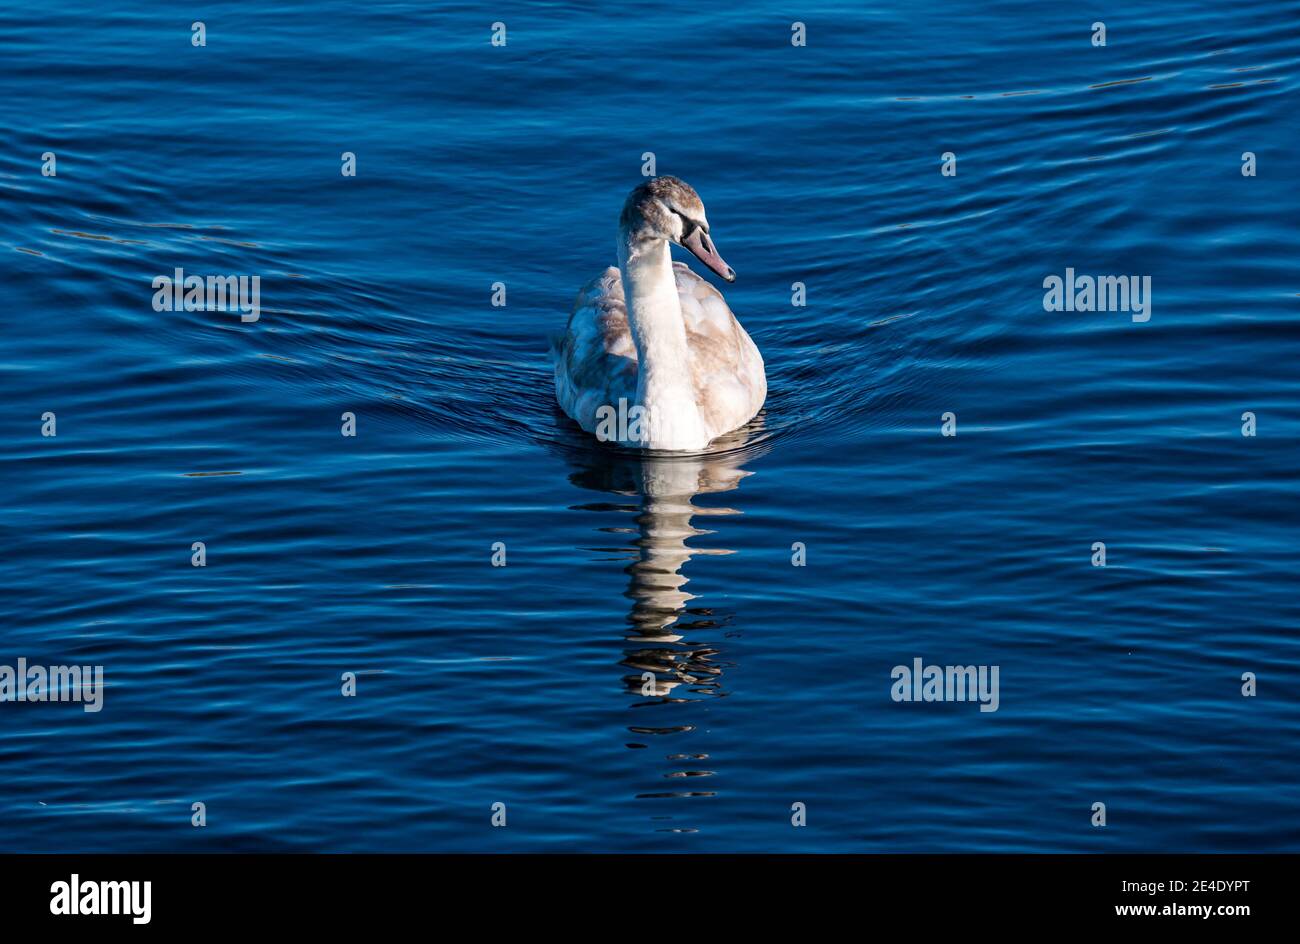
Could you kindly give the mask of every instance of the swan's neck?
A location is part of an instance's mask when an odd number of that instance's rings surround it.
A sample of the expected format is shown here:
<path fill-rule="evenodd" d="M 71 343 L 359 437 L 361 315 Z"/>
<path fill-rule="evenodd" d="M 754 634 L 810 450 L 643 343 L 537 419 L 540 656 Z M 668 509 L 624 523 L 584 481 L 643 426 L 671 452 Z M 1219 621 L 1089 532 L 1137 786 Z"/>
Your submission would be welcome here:
<path fill-rule="evenodd" d="M 646 411 L 641 444 L 649 447 L 669 449 L 696 449 L 708 445 L 690 371 L 689 348 L 667 240 L 624 237 L 619 242 L 619 262 L 625 294 L 630 331 L 638 354 L 637 402 Z"/>

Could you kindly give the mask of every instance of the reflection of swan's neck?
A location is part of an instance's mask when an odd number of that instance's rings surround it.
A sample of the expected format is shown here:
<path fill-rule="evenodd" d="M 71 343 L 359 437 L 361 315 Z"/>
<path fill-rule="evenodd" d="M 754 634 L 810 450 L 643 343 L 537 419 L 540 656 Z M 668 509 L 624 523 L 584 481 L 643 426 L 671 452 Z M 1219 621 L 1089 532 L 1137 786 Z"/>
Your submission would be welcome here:
<path fill-rule="evenodd" d="M 644 636 L 665 639 L 672 636 L 670 628 L 694 596 L 683 589 L 689 578 L 682 573 L 685 564 L 696 554 L 727 554 L 726 550 L 693 548 L 687 545 L 688 538 L 712 532 L 692 526 L 692 518 L 700 514 L 716 515 L 738 514 L 734 509 L 723 507 L 700 508 L 692 503 L 697 494 L 732 490 L 747 473 L 734 463 L 717 457 L 669 458 L 645 457 L 640 466 L 642 504 L 637 521 L 639 535 L 636 541 L 639 559 L 626 569 L 632 580 L 626 595 L 635 600 L 630 618 Z"/>
<path fill-rule="evenodd" d="M 636 559 L 625 569 L 630 579 L 625 595 L 633 601 L 628 619 L 634 630 L 628 641 L 639 643 L 621 663 L 636 673 L 624 679 L 631 688 L 645 694 L 666 695 L 680 684 L 700 685 L 715 692 L 722 669 L 710 661 L 715 650 L 683 638 L 688 626 L 694 632 L 712 623 L 707 617 L 678 623 L 694 596 L 684 590 L 688 578 L 682 571 L 696 554 L 727 554 L 726 550 L 688 546 L 688 539 L 713 532 L 692 526 L 694 516 L 739 514 L 735 509 L 710 505 L 703 508 L 692 503 L 697 495 L 732 490 L 747 473 L 726 455 L 709 457 L 643 457 L 637 470 L 640 480 L 636 490 L 642 498 L 637 518 Z M 656 677 L 653 692 L 645 689 L 647 672 Z"/>
<path fill-rule="evenodd" d="M 627 570 L 632 579 L 627 595 L 634 600 L 631 619 L 643 636 L 663 636 L 693 596 L 682 589 L 689 579 L 681 572 L 693 553 L 686 543 L 688 538 L 701 532 L 691 526 L 691 518 L 696 509 L 691 503 L 692 492 L 659 496 L 646 495 L 637 522 L 640 534 L 636 542 L 641 555 Z"/>
<path fill-rule="evenodd" d="M 668 242 L 663 239 L 640 238 L 635 234 L 624 234 L 619 243 L 619 265 L 624 289 L 630 331 L 638 354 L 637 404 L 645 409 L 648 428 L 643 435 L 643 444 L 666 449 L 701 448 L 708 440 L 699 411 L 691 376 L 687 337 Z"/>

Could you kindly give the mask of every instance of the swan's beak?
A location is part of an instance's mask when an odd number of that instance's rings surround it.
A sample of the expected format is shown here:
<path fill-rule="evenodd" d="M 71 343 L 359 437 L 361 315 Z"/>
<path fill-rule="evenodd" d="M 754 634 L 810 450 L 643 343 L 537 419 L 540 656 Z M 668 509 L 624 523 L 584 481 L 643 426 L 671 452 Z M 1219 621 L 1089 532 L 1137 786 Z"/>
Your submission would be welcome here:
<path fill-rule="evenodd" d="M 686 236 L 682 240 L 682 245 L 690 251 L 705 265 L 728 282 L 734 282 L 736 277 L 735 271 L 726 263 L 718 253 L 709 235 L 697 226 Z"/>

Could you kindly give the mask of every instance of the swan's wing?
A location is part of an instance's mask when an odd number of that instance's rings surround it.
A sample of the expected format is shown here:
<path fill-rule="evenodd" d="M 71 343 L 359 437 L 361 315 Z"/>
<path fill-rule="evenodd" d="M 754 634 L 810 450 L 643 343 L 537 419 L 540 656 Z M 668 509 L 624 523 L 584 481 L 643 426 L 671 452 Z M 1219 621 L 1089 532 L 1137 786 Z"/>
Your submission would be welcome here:
<path fill-rule="evenodd" d="M 554 342 L 552 351 L 557 399 L 564 411 L 588 432 L 594 431 L 597 422 L 596 411 L 603 405 L 617 406 L 620 398 L 626 398 L 632 406 L 637 383 L 637 355 L 628 324 L 624 294 L 618 267 L 609 267 L 603 274 L 587 283 L 580 291 L 564 334 Z"/>
<path fill-rule="evenodd" d="M 757 413 L 765 400 L 767 389 L 763 361 L 758 349 L 733 314 L 719 291 L 682 262 L 674 262 L 673 266 L 690 349 L 693 381 L 706 423 L 715 436 L 743 425 Z"/>

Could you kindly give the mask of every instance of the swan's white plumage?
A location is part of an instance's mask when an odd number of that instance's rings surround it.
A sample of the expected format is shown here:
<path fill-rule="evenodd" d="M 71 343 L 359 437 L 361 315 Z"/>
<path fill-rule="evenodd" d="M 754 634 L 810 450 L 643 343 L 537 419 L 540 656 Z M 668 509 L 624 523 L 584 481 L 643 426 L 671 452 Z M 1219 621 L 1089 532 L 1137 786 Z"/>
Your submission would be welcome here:
<path fill-rule="evenodd" d="M 683 263 L 671 264 L 687 346 L 686 361 L 678 366 L 698 409 L 702 441 L 644 442 L 636 444 L 654 447 L 700 449 L 713 439 L 747 423 L 760 409 L 767 395 L 763 360 L 755 344 L 733 315 L 720 292 Z M 587 432 L 596 432 L 601 406 L 617 408 L 620 400 L 638 406 L 638 353 L 629 322 L 621 269 L 611 267 L 580 290 L 566 330 L 553 350 L 556 393 L 560 406 Z"/>

